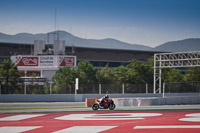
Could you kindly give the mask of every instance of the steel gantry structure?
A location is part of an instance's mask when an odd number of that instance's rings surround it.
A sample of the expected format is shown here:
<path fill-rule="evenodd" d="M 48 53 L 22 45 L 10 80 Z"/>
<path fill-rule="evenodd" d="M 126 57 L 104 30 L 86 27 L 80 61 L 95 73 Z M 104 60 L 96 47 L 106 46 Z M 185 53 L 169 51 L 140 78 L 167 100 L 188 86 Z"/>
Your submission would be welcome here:
<path fill-rule="evenodd" d="M 154 93 L 158 93 L 157 92 L 161 93 L 162 85 L 161 76 L 162 78 L 162 69 L 165 68 L 174 68 L 191 67 L 200 67 L 200 51 L 194 51 L 190 52 L 184 52 L 168 53 L 164 53 L 154 54 Z"/>

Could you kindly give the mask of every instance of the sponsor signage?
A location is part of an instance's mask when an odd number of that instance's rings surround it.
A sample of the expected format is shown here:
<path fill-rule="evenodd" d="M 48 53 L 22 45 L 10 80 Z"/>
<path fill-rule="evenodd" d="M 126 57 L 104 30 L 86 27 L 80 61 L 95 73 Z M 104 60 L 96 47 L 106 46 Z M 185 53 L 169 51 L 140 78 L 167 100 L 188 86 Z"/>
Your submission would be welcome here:
<path fill-rule="evenodd" d="M 59 57 L 60 59 L 60 65 L 58 66 L 69 66 L 71 67 L 75 66 L 75 58 L 73 57 Z"/>
<path fill-rule="evenodd" d="M 38 57 L 16 57 L 16 62 L 17 66 L 38 66 Z"/>
<path fill-rule="evenodd" d="M 12 56 L 11 59 L 18 67 L 62 67 L 66 66 L 75 67 L 76 65 L 76 56 Z"/>
<path fill-rule="evenodd" d="M 55 60 L 53 56 L 40 56 L 40 66 L 54 66 L 54 60 Z"/>

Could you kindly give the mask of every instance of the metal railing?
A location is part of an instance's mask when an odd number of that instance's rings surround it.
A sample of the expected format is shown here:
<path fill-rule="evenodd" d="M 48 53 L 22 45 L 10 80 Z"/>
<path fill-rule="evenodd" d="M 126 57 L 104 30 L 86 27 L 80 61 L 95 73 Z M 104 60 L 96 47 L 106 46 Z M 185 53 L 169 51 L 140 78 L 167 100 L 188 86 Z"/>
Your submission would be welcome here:
<path fill-rule="evenodd" d="M 200 96 L 200 82 L 177 82 L 179 83 L 175 82 L 177 83 L 163 83 L 162 95 L 163 95 L 162 97 L 164 98 L 165 97 L 165 93 L 169 93 L 167 94 L 172 93 L 199 93 Z"/>
<path fill-rule="evenodd" d="M 0 94 L 103 94 L 109 93 L 110 94 L 114 93 L 118 94 L 133 93 L 153 93 L 153 85 L 143 84 L 137 84 L 139 85 L 131 84 L 127 84 L 129 83 L 123 84 L 81 84 L 79 85 L 79 89 L 77 90 L 75 90 L 75 85 L 71 85 L 69 84 L 61 88 L 55 88 L 57 87 L 52 85 L 54 84 L 45 83 L 44 85 L 38 84 L 23 84 L 17 85 L 8 89 L 5 89 L 3 85 L 0 88 Z"/>
<path fill-rule="evenodd" d="M 193 93 L 200 92 L 200 82 L 180 82 L 176 83 L 165 83 L 165 93 Z"/>
<path fill-rule="evenodd" d="M 114 94 L 121 94 L 140 93 L 153 93 L 153 85 L 149 84 L 132 84 L 126 83 L 124 84 L 79 84 L 79 88 L 80 89 L 76 90 L 76 94 L 107 94 L 105 93 Z M 14 87 L 9 87 L 11 88 L 6 89 L 4 85 L 0 85 L 0 94 L 75 94 L 75 84 L 71 85 L 69 84 L 61 88 L 55 88 L 57 87 L 52 85 L 54 84 L 46 83 L 42 85 L 40 84 L 19 84 Z M 162 92 L 167 93 L 200 93 L 200 82 L 186 82 L 182 83 L 163 83 Z"/>

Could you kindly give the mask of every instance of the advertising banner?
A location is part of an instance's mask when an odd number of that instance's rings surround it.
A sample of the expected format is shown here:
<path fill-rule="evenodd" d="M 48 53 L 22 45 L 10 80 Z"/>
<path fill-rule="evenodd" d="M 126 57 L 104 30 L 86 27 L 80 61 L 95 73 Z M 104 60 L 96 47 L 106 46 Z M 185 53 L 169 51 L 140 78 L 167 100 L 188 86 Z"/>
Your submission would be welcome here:
<path fill-rule="evenodd" d="M 38 57 L 32 57 L 34 56 L 30 57 L 26 57 L 18 56 L 15 58 L 15 62 L 17 66 L 38 66 L 39 62 L 38 64 Z"/>
<path fill-rule="evenodd" d="M 40 59 L 39 66 L 55 66 L 56 65 L 55 62 L 54 64 L 55 60 L 53 56 L 40 56 Z"/>
<path fill-rule="evenodd" d="M 59 66 L 67 66 L 74 67 L 76 65 L 75 60 L 76 60 L 75 57 L 66 57 L 62 56 L 64 57 L 59 57 Z"/>
<path fill-rule="evenodd" d="M 20 56 L 12 56 L 11 59 L 18 67 L 35 67 L 33 68 L 37 67 L 37 68 L 41 67 L 45 68 L 43 67 L 49 67 L 47 68 L 54 67 L 62 67 L 66 66 L 75 67 L 76 65 L 76 56 L 50 56 L 44 55 L 46 56 L 24 56 L 18 55 Z"/>

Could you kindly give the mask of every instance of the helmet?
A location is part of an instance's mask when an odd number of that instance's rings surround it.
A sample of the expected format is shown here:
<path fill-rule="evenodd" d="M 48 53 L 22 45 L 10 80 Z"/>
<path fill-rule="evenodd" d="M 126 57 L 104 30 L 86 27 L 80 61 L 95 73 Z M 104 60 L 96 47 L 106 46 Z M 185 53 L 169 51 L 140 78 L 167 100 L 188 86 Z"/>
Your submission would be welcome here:
<path fill-rule="evenodd" d="M 108 94 L 107 96 L 106 94 L 105 98 L 109 98 Z"/>

